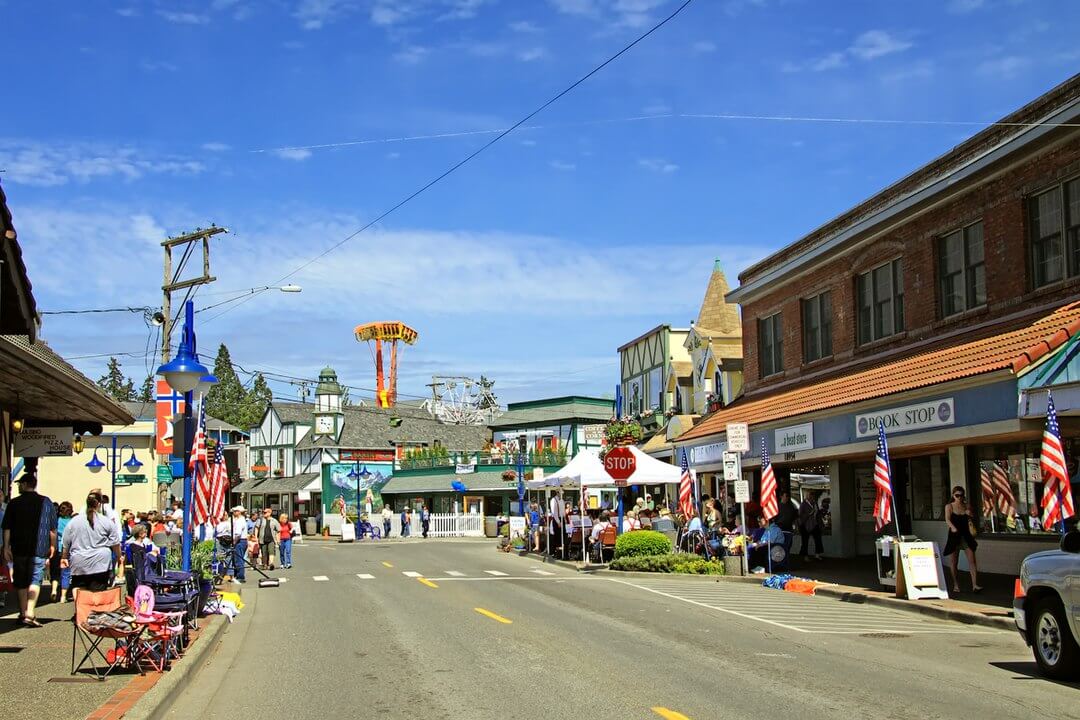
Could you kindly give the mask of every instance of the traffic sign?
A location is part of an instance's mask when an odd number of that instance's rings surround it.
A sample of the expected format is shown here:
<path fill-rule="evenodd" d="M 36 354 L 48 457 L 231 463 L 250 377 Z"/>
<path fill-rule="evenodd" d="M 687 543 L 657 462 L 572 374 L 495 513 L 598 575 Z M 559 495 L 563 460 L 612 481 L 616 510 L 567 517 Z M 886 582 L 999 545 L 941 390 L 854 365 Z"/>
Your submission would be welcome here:
<path fill-rule="evenodd" d="M 120 485 L 140 484 L 148 482 L 145 474 L 117 474 L 117 484 Z"/>
<path fill-rule="evenodd" d="M 739 452 L 749 452 L 750 448 L 748 425 L 745 423 L 728 423 L 726 427 L 727 444 L 730 451 Z"/>
<path fill-rule="evenodd" d="M 616 482 L 617 486 L 621 480 L 624 486 L 626 481 L 636 470 L 636 458 L 628 447 L 619 446 L 614 448 L 608 452 L 605 458 L 604 463 L 605 470 Z"/>
<path fill-rule="evenodd" d="M 744 480 L 737 480 L 734 485 L 735 493 L 735 503 L 745 503 L 750 501 L 750 497 L 749 482 Z"/>
<path fill-rule="evenodd" d="M 725 481 L 737 481 L 741 479 L 740 462 L 740 457 L 738 452 L 723 452 L 723 471 Z"/>
<path fill-rule="evenodd" d="M 159 483 L 168 484 L 172 483 L 173 479 L 172 471 L 170 465 L 158 465 L 156 471 L 156 478 Z"/>

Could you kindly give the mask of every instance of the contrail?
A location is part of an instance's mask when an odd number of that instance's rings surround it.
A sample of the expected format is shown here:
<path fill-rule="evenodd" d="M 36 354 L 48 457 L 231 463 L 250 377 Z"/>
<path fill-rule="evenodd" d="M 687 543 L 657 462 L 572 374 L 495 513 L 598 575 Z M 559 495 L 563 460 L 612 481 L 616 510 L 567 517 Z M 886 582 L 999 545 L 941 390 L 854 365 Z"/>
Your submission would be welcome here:
<path fill-rule="evenodd" d="M 477 130 L 408 136 L 366 139 L 321 144 L 301 145 L 254 149 L 248 152 L 255 153 L 279 152 L 297 150 L 316 150 L 376 144 L 385 144 L 495 134 L 506 132 L 507 128 Z M 630 117 L 543 125 L 521 126 L 518 130 L 538 130 L 589 126 L 605 124 L 624 123 L 677 117 L 673 113 L 645 115 Z"/>

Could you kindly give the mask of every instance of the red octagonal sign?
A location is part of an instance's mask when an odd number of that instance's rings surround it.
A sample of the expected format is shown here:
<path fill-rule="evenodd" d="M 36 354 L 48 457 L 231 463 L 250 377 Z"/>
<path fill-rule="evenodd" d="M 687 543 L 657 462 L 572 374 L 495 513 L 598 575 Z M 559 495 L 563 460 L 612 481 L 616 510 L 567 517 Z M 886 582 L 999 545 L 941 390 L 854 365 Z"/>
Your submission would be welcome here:
<path fill-rule="evenodd" d="M 607 473 L 621 485 L 625 485 L 625 481 L 636 471 L 636 459 L 629 447 L 620 446 L 612 449 L 607 453 L 604 462 L 604 466 Z"/>

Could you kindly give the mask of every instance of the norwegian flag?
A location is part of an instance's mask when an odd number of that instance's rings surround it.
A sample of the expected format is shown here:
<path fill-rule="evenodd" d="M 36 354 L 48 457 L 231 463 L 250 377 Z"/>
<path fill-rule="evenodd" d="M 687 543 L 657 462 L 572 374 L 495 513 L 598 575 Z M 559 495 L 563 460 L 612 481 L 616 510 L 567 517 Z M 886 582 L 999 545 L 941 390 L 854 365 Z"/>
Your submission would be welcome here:
<path fill-rule="evenodd" d="M 777 485 L 774 472 L 764 439 L 762 439 L 761 450 L 762 473 L 761 484 L 761 506 L 762 514 L 767 521 L 778 515 Z"/>
<path fill-rule="evenodd" d="M 225 516 L 225 500 L 229 483 L 227 469 L 223 454 L 223 445 L 220 441 L 215 444 L 210 474 L 210 499 L 208 508 L 210 520 L 216 523 L 221 521 Z"/>
<path fill-rule="evenodd" d="M 193 441 L 189 466 L 194 481 L 193 486 L 194 504 L 192 520 L 195 525 L 206 522 L 210 514 L 209 468 L 207 454 L 207 448 L 205 422 L 205 402 L 199 402 L 199 416 L 195 436 Z"/>
<path fill-rule="evenodd" d="M 682 454 L 680 463 L 682 472 L 679 482 L 679 509 L 685 518 L 690 518 L 694 510 L 693 489 L 693 477 L 689 468 L 686 449 L 684 447 Z"/>
<path fill-rule="evenodd" d="M 1044 431 L 1040 461 L 1044 487 L 1042 500 L 1043 516 L 1043 528 L 1049 528 L 1075 514 L 1067 468 L 1056 411 L 1052 397 L 1048 390 L 1047 424 Z"/>
<path fill-rule="evenodd" d="M 886 438 L 883 426 L 879 425 L 879 439 L 875 458 L 874 477 L 874 483 L 876 490 L 876 496 L 873 514 L 875 521 L 875 529 L 880 532 L 892 519 L 892 506 L 893 496 L 891 482 L 891 469 Z"/>

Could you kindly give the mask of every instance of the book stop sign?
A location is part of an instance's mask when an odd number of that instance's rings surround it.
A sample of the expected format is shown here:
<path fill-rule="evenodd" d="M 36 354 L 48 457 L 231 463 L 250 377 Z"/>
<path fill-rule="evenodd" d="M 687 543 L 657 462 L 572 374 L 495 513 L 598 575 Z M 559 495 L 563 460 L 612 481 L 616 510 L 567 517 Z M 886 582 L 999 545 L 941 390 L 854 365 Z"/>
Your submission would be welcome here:
<path fill-rule="evenodd" d="M 604 462 L 604 466 L 607 473 L 616 481 L 616 485 L 622 487 L 626 485 L 626 480 L 636 471 L 636 458 L 628 447 L 619 446 L 614 448 L 607 453 Z"/>

